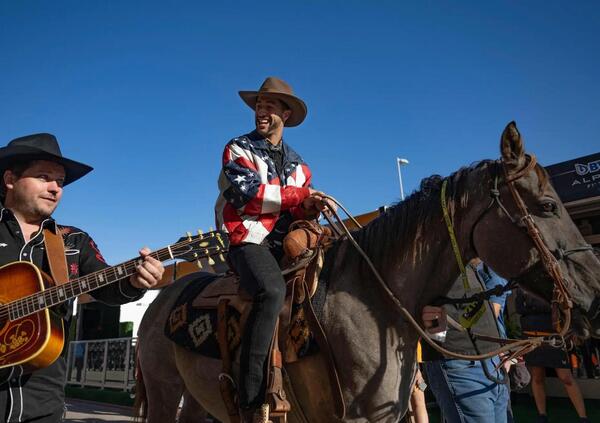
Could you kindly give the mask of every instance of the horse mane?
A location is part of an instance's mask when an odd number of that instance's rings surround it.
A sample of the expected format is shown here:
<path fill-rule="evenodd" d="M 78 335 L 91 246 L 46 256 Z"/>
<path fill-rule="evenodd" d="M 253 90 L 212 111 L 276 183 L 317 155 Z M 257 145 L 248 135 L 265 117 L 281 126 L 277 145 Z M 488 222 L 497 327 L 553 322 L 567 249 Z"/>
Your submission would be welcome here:
<path fill-rule="evenodd" d="M 375 266 L 380 269 L 387 269 L 391 261 L 396 260 L 399 253 L 404 261 L 411 254 L 414 261 L 419 260 L 418 255 L 428 249 L 427 243 L 440 238 L 438 236 L 430 236 L 426 233 L 433 224 L 438 224 L 443 220 L 440 197 L 443 180 L 447 180 L 447 203 L 451 217 L 457 206 L 466 206 L 469 196 L 477 190 L 486 190 L 490 187 L 479 184 L 467 184 L 467 180 L 476 173 L 481 174 L 486 172 L 490 175 L 502 175 L 501 161 L 486 159 L 461 168 L 445 178 L 436 174 L 421 180 L 419 189 L 410 194 L 404 201 L 400 201 L 385 210 L 385 212 L 361 229 L 354 231 L 353 236 L 372 261 Z M 537 164 L 534 168 L 538 178 L 538 189 L 542 192 L 549 180 L 547 172 L 541 165 Z M 365 265 L 360 267 L 365 276 L 371 274 L 362 258 L 361 261 Z M 355 253 L 345 255 L 348 260 L 356 260 Z M 415 246 L 410 248 L 414 240 Z"/>
<path fill-rule="evenodd" d="M 427 235 L 427 231 L 432 225 L 441 223 L 442 215 L 440 197 L 443 180 L 448 179 L 447 192 L 447 200 L 451 215 L 457 202 L 467 193 L 465 180 L 471 175 L 498 162 L 491 160 L 484 160 L 461 168 L 446 178 L 439 175 L 433 175 L 420 181 L 419 190 L 415 191 L 403 201 L 398 202 L 389 208 L 380 216 L 361 229 L 354 232 L 353 236 L 379 269 L 386 269 L 392 260 L 397 259 L 397 254 L 401 254 L 404 260 L 409 254 L 414 254 L 415 248 L 422 251 L 428 247 L 424 244 L 436 238 Z M 408 248 L 414 241 L 418 244 L 412 249 Z"/>

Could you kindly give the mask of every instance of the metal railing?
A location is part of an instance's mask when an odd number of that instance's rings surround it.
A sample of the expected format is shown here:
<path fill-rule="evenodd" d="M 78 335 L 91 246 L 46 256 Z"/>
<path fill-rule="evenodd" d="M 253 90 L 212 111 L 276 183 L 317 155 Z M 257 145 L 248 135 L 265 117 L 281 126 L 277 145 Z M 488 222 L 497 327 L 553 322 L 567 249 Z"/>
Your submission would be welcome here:
<path fill-rule="evenodd" d="M 128 337 L 99 340 L 75 341 L 70 342 L 68 349 L 67 362 L 67 384 L 84 387 L 117 388 L 128 392 L 135 384 L 135 346 L 138 339 Z"/>

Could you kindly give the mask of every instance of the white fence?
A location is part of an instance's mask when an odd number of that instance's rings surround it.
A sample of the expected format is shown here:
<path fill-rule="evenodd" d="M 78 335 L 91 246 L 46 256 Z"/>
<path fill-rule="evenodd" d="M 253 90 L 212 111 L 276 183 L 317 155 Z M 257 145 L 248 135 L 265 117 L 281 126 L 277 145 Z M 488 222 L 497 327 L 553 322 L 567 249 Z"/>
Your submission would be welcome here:
<path fill-rule="evenodd" d="M 76 341 L 70 342 L 67 358 L 67 383 L 84 387 L 116 388 L 128 391 L 135 385 L 135 347 L 137 338 L 114 338 L 103 340 Z"/>

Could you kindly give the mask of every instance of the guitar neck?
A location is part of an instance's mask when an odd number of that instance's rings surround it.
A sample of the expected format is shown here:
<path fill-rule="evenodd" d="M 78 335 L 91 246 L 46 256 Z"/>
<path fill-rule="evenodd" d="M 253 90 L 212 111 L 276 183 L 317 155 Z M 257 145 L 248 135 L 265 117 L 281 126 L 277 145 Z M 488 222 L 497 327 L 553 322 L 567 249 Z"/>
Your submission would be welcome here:
<path fill-rule="evenodd" d="M 78 296 L 103 287 L 130 276 L 136 273 L 136 267 L 142 264 L 144 260 L 140 257 L 133 259 L 114 266 L 103 269 L 60 285 L 53 286 L 44 290 L 6 304 L 9 309 L 9 320 L 15 320 L 67 301 Z M 170 246 L 153 252 L 149 255 L 162 262 L 175 258 Z"/>

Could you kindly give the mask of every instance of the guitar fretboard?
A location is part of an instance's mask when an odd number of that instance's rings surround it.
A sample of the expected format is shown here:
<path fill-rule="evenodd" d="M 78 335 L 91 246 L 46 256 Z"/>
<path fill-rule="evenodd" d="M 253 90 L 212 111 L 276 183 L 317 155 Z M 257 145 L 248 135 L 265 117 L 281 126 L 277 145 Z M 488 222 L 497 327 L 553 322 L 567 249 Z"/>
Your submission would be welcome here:
<path fill-rule="evenodd" d="M 142 264 L 143 259 L 139 257 L 114 266 L 106 268 L 76 279 L 69 282 L 46 289 L 37 293 L 20 299 L 8 304 L 9 316 L 10 320 L 18 319 L 35 313 L 44 309 L 64 302 L 83 294 L 100 288 L 132 275 L 136 273 L 136 267 Z M 153 252 L 150 255 L 160 261 L 164 261 L 173 258 L 169 247 Z"/>
<path fill-rule="evenodd" d="M 103 287 L 135 274 L 137 266 L 142 264 L 144 260 L 140 257 L 133 259 L 114 266 L 103 269 L 65 283 L 48 288 L 4 305 L 0 311 L 0 316 L 6 317 L 7 310 L 9 320 L 16 320 L 67 301 L 81 295 Z M 227 248 L 219 232 L 215 231 L 202 235 L 192 237 L 190 233 L 176 243 L 150 253 L 150 256 L 161 262 L 181 257 L 191 261 L 209 258 L 209 264 L 213 255 L 219 255 L 223 261 L 222 254 Z"/>

